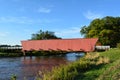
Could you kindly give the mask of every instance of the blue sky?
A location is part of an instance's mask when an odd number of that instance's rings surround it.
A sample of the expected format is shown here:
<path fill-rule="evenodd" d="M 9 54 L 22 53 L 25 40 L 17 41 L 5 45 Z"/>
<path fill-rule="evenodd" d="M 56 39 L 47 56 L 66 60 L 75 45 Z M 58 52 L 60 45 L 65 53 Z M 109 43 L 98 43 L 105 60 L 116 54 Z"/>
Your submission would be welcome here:
<path fill-rule="evenodd" d="M 40 30 L 46 31 L 46 30 L 55 32 L 55 33 L 58 37 L 67 38 L 81 38 L 80 32 L 79 32 L 82 26 L 87 25 L 94 19 L 97 18 L 101 18 L 107 16 L 120 16 L 120 0 L 0 0 L 0 44 L 8 44 L 12 45 L 21 44 L 20 41 L 22 40 L 26 40 L 31 38 L 31 34 L 36 33 Z"/>

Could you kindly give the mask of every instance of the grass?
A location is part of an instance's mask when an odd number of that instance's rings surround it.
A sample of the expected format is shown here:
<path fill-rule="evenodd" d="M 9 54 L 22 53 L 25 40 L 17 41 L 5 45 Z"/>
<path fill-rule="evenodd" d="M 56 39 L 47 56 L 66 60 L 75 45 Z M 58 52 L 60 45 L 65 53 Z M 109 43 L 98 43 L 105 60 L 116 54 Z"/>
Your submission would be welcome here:
<path fill-rule="evenodd" d="M 96 79 L 99 80 L 104 80 L 102 79 L 107 80 L 120 80 L 120 49 L 112 49 L 109 51 L 101 53 L 102 56 L 106 56 L 109 57 L 110 61 L 111 59 L 111 63 L 107 65 L 104 65 L 106 66 L 101 69 L 102 70 L 101 75 Z"/>
<path fill-rule="evenodd" d="M 107 68 L 105 72 L 102 72 L 104 73 L 100 75 L 98 79 L 99 80 L 119 80 L 120 78 L 120 59 L 116 61 L 112 64 L 113 65 L 108 68 L 108 70 Z"/>
<path fill-rule="evenodd" d="M 67 65 L 61 65 L 63 66 L 52 68 L 54 69 L 50 72 L 45 73 L 42 77 L 43 78 L 39 78 L 38 76 L 37 80 L 119 80 L 120 78 L 120 58 L 119 60 L 120 56 L 120 49 L 111 49 L 111 50 L 103 52 L 91 53 L 87 54 L 84 58 L 82 58 L 79 60 L 74 62 Z"/>

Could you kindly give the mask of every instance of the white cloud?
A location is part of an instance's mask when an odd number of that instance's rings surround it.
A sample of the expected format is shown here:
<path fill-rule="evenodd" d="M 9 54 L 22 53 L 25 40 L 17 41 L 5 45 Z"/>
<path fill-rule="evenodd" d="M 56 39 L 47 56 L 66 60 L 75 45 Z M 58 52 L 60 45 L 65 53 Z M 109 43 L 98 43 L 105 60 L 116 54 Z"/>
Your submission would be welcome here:
<path fill-rule="evenodd" d="M 33 22 L 34 21 L 26 17 L 0 17 L 0 23 L 20 23 L 24 24 L 25 23 L 29 24 Z"/>
<path fill-rule="evenodd" d="M 10 16 L 12 17 L 0 17 L 0 23 L 11 23 L 24 24 L 39 24 L 52 23 L 60 20 L 56 19 L 34 19 L 26 17 L 14 17 Z"/>
<path fill-rule="evenodd" d="M 80 32 L 80 27 L 72 27 L 72 28 L 61 30 L 56 31 L 55 35 L 56 34 L 58 36 L 65 38 L 74 38 L 81 37 Z"/>
<path fill-rule="evenodd" d="M 51 9 L 42 7 L 38 9 L 38 12 L 41 13 L 50 13 L 51 11 Z"/>
<path fill-rule="evenodd" d="M 86 11 L 88 12 L 83 15 L 88 19 L 92 20 L 97 18 L 101 18 L 102 16 L 103 15 L 90 11 Z"/>

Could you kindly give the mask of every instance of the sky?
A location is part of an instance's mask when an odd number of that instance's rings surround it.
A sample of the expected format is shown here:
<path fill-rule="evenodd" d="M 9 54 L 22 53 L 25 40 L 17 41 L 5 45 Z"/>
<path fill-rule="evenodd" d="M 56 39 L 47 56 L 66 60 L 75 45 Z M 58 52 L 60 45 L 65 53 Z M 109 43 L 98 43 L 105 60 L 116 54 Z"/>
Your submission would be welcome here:
<path fill-rule="evenodd" d="M 91 21 L 97 18 L 102 18 L 106 16 L 110 16 L 119 17 L 120 15 L 120 0 L 0 0 L 0 46 L 1 44 L 16 45 L 20 45 L 22 40 L 26 40 L 30 39 L 32 34 L 35 33 L 36 33 L 40 30 L 46 31 L 46 30 L 55 32 L 55 35 L 62 38 L 80 38 L 84 37 L 80 34 L 81 27 L 85 25 L 89 25 Z"/>

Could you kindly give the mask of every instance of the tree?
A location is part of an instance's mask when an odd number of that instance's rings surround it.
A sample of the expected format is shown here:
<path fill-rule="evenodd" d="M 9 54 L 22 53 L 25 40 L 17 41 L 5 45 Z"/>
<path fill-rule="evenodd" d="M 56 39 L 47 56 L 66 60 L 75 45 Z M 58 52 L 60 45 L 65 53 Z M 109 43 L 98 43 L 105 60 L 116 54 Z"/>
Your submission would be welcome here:
<path fill-rule="evenodd" d="M 116 47 L 117 43 L 119 43 L 120 41 L 120 17 L 114 17 L 109 16 L 105 17 L 101 19 L 95 19 L 87 26 L 83 26 L 81 30 L 80 29 L 80 33 L 84 35 L 85 38 L 99 38 L 99 42 L 103 45 L 110 45 L 112 47 Z"/>
<path fill-rule="evenodd" d="M 31 40 L 40 40 L 53 39 L 62 39 L 58 37 L 53 33 L 55 32 L 48 31 L 44 31 L 40 30 L 38 33 L 34 34 L 32 34 L 32 36 Z"/>

